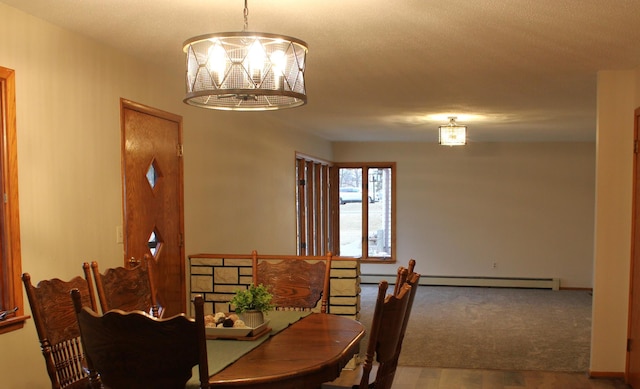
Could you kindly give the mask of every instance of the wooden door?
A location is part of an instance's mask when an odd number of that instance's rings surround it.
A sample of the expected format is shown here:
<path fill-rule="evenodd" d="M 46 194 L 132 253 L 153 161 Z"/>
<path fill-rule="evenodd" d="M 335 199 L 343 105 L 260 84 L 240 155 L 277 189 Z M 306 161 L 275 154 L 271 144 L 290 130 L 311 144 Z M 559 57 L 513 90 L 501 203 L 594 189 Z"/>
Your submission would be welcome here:
<path fill-rule="evenodd" d="M 630 292 L 627 354 L 626 381 L 634 388 L 640 388 L 640 174 L 638 142 L 638 135 L 640 124 L 640 108 L 635 110 L 634 149 L 634 165 L 633 170 L 634 178 L 633 187 L 632 218 L 633 227 L 632 238 L 631 279 Z"/>
<path fill-rule="evenodd" d="M 125 267 L 129 266 L 130 258 L 139 259 L 146 255 L 151 256 L 157 285 L 159 302 L 165 309 L 164 318 L 186 311 L 185 258 L 183 241 L 184 223 L 183 189 L 182 134 L 182 117 L 140 105 L 126 100 L 121 100 L 122 140 Z"/>

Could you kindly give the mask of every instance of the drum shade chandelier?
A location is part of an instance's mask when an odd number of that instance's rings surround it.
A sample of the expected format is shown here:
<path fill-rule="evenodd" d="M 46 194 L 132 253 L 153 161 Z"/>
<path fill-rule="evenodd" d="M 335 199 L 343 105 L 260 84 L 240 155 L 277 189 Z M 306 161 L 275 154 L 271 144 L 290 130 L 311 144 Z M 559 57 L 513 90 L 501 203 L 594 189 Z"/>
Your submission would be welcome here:
<path fill-rule="evenodd" d="M 244 29 L 240 32 L 228 32 L 208 34 L 191 38 L 184 42 L 183 49 L 186 55 L 186 95 L 183 102 L 198 107 L 221 110 L 249 111 L 275 110 L 303 106 L 307 100 L 304 77 L 306 63 L 307 45 L 304 41 L 286 36 L 267 33 L 248 32 L 248 5 L 244 0 Z"/>
<path fill-rule="evenodd" d="M 466 145 L 466 138 L 467 126 L 456 124 L 456 117 L 449 117 L 449 124 L 441 126 L 439 126 L 439 143 L 442 145 L 453 146 Z"/>

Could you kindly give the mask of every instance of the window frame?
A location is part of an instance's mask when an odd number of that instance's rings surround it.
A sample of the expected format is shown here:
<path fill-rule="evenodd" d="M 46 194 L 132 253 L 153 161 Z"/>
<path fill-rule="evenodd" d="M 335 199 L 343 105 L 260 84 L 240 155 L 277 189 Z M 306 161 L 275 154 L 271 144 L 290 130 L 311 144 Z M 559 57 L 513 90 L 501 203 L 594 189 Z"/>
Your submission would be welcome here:
<path fill-rule="evenodd" d="M 2 310 L 18 307 L 15 315 L 0 322 L 0 334 L 23 328 L 25 322 L 29 317 L 24 314 L 23 290 L 21 279 L 21 249 L 19 217 L 18 186 L 17 151 L 16 132 L 15 71 L 0 66 L 0 128 L 2 132 L 0 139 L 0 184 L 2 188 L 3 199 L 0 203 L 0 306 Z"/>
<path fill-rule="evenodd" d="M 332 208 L 337 211 L 332 213 L 332 219 L 331 224 L 334 226 L 332 240 L 336 249 L 335 251 L 339 256 L 340 240 L 340 231 L 339 227 L 340 223 L 339 205 L 339 173 L 341 168 L 354 169 L 362 169 L 362 177 L 368 177 L 368 170 L 371 168 L 386 168 L 391 169 L 391 252 L 390 257 L 369 257 L 368 245 L 369 245 L 368 237 L 369 197 L 368 179 L 363 181 L 362 192 L 362 202 L 360 203 L 362 207 L 362 252 L 359 258 L 362 263 L 396 263 L 396 166 L 396 162 L 342 162 L 340 163 L 334 163 L 334 167 L 331 177 L 331 190 Z"/>
<path fill-rule="evenodd" d="M 335 254 L 335 246 L 332 239 L 333 201 L 330 197 L 330 185 L 333 166 L 331 162 L 296 152 L 295 168 L 296 182 L 296 250 L 297 255 L 323 256 L 330 252 Z"/>

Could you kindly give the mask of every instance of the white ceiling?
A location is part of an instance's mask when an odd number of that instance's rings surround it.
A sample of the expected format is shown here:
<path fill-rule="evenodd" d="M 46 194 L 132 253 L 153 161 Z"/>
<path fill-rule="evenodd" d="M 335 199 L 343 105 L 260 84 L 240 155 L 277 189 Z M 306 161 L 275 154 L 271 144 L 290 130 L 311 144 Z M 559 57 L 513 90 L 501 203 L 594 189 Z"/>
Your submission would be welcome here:
<path fill-rule="evenodd" d="M 460 123 L 469 124 L 469 141 L 595 141 L 596 99 L 596 74 L 598 70 L 634 69 L 640 66 L 640 1 L 632 0 L 249 0 L 249 30 L 289 35 L 306 41 L 309 47 L 306 74 L 308 101 L 306 106 L 276 112 L 248 113 L 211 111 L 211 115 L 271 115 L 270 119 L 290 122 L 333 141 L 437 141 L 437 126 L 447 122 L 447 116 L 456 115 Z M 184 77 L 182 43 L 193 36 L 216 32 L 242 30 L 244 1 L 235 0 L 0 0 L 6 4 L 140 58 L 171 67 L 180 79 Z M 440 115 L 439 119 L 431 119 L 429 115 Z"/>

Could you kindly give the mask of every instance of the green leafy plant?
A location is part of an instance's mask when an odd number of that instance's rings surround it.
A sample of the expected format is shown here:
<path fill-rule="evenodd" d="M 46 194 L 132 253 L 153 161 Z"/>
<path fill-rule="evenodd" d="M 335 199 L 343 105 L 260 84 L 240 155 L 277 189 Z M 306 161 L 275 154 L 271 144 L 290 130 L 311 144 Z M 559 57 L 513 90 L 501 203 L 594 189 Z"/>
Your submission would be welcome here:
<path fill-rule="evenodd" d="M 265 312 L 273 309 L 275 307 L 271 302 L 272 298 L 272 294 L 268 291 L 267 287 L 262 284 L 256 285 L 251 284 L 246 290 L 237 290 L 235 295 L 230 302 L 235 308 L 235 312 L 242 313 L 248 311 L 255 310 Z"/>

